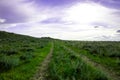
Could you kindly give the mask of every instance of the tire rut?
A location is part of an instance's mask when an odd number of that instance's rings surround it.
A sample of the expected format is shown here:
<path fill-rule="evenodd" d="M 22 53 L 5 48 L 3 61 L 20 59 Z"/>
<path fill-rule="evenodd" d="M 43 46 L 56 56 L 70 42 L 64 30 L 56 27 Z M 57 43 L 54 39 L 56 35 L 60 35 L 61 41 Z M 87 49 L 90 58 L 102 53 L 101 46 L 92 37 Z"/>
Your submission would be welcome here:
<path fill-rule="evenodd" d="M 48 65 L 50 62 L 52 56 L 54 44 L 52 42 L 52 46 L 49 53 L 42 63 L 38 69 L 37 73 L 34 75 L 32 79 L 29 80 L 45 80 L 45 76 L 47 71 Z"/>
<path fill-rule="evenodd" d="M 82 55 L 81 56 L 82 60 L 84 60 L 87 64 L 91 64 L 91 66 L 95 67 L 99 70 L 103 72 L 109 79 L 110 77 L 110 80 L 120 80 L 120 77 L 115 74 L 117 73 L 113 72 L 115 71 L 109 70 L 105 67 L 100 64 L 93 61 L 86 56 Z"/>
<path fill-rule="evenodd" d="M 115 72 L 107 69 L 107 68 L 102 65 L 91 60 L 91 59 L 84 55 L 80 54 L 77 55 L 77 53 L 73 50 L 69 48 L 68 47 L 63 45 L 63 47 L 69 51 L 76 53 L 76 55 L 76 56 L 81 57 L 82 60 L 88 64 L 89 64 L 93 67 L 94 67 L 99 70 L 103 72 L 110 80 L 120 80 L 120 76 L 117 76 Z"/>

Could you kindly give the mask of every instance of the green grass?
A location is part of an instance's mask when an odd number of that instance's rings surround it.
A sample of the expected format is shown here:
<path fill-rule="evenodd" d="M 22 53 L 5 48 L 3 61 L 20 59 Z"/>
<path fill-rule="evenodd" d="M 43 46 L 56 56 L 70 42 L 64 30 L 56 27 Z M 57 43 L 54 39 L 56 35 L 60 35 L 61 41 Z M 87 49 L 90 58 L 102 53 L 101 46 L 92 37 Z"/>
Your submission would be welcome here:
<path fill-rule="evenodd" d="M 41 49 L 38 49 L 34 52 L 36 56 L 36 57 L 29 62 L 30 63 L 25 63 L 21 65 L 19 65 L 19 66 L 8 71 L 1 74 L 0 77 L 1 79 L 0 80 L 29 80 L 29 78 L 33 76 L 35 73 L 37 69 L 37 68 L 39 65 L 43 60 L 49 52 L 51 45 L 49 42 L 49 46 L 48 44 L 45 48 Z"/>
<path fill-rule="evenodd" d="M 108 80 L 108 79 L 105 74 L 95 68 L 88 64 L 87 64 L 79 57 L 73 52 L 70 51 L 66 49 L 62 46 L 60 45 L 62 44 L 57 44 L 60 42 L 56 42 L 55 45 L 54 51 L 51 63 L 50 64 L 48 69 L 48 73 L 47 80 Z"/>
<path fill-rule="evenodd" d="M 40 39 L 27 36 L 20 35 L 11 33 L 4 32 L 0 32 L 0 80 L 29 80 L 29 78 L 31 78 L 36 72 L 37 68 L 49 52 L 51 47 L 51 39 L 47 38 L 40 38 Z"/>
<path fill-rule="evenodd" d="M 40 63 L 44 60 L 46 56 L 49 52 L 52 45 L 52 41 L 54 41 L 54 49 L 52 59 L 48 67 L 48 73 L 46 76 L 47 80 L 109 80 L 104 73 L 96 68 L 90 64 L 86 62 L 79 56 L 77 55 L 84 55 L 86 56 L 94 62 L 101 64 L 101 65 L 107 69 L 114 71 L 119 77 L 120 73 L 120 42 L 105 42 L 101 41 L 97 42 L 81 41 L 64 41 L 52 39 L 48 37 L 49 38 L 36 38 L 28 36 L 20 35 L 12 33 L 8 33 L 6 32 L 0 31 L 0 80 L 28 80 L 36 73 L 38 65 L 39 67 L 40 65 Z M 66 48 L 70 48 L 72 50 L 70 50 Z"/>
<path fill-rule="evenodd" d="M 107 69 L 114 71 L 116 74 L 117 75 L 119 76 L 120 74 L 120 66 L 119 68 L 120 64 L 120 42 L 99 42 L 101 41 L 97 42 L 79 42 L 81 41 L 71 42 L 73 41 L 67 42 L 67 41 L 63 43 L 70 48 L 78 53 L 79 53 L 86 56 L 91 59 L 95 62 L 100 64 L 106 68 Z"/>

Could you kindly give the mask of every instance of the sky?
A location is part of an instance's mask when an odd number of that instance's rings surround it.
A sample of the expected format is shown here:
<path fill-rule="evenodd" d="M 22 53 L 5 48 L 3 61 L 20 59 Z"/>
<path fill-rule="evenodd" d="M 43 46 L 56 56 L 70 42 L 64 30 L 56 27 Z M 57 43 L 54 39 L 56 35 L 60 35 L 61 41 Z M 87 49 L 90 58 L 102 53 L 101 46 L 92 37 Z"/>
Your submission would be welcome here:
<path fill-rule="evenodd" d="M 11 32 L 19 34 L 29 35 L 35 37 L 50 37 L 65 40 L 81 40 L 104 41 L 120 41 L 120 0 L 9 0 L 11 1 L 5 0 L 0 0 L 0 31 L 4 31 Z"/>

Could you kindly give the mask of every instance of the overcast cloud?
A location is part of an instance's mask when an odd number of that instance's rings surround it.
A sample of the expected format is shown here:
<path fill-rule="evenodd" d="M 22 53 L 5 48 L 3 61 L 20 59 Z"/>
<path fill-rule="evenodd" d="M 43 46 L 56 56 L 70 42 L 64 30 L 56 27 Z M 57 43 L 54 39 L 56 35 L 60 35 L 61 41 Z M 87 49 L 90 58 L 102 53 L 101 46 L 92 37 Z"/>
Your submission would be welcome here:
<path fill-rule="evenodd" d="M 0 3 L 0 30 L 5 31 L 17 33 L 21 34 L 30 35 L 36 37 L 50 37 L 62 39 L 67 40 L 112 40 L 119 41 L 120 39 L 120 0 L 10 0 L 10 2 L 7 1 L 9 0 L 1 0 Z"/>

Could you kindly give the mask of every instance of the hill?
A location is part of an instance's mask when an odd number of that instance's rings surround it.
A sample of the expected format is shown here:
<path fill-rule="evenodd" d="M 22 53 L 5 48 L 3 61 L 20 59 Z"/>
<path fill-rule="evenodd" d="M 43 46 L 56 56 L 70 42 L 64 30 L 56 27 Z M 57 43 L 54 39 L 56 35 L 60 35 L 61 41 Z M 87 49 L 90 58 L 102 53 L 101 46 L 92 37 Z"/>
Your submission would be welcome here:
<path fill-rule="evenodd" d="M 0 80 L 50 80 L 120 80 L 120 42 L 118 41 L 65 41 L 57 39 L 53 39 L 49 37 L 36 38 L 24 35 L 22 35 L 0 31 Z"/>
<path fill-rule="evenodd" d="M 14 76 L 12 80 L 16 79 L 19 80 L 17 79 L 23 80 L 27 80 L 28 75 L 29 77 L 35 72 L 36 68 L 36 67 L 44 58 L 48 53 L 51 45 L 50 42 L 51 39 L 49 38 L 36 38 L 28 36 L 22 35 L 0 31 L 0 80 L 7 80 L 11 79 L 11 76 Z M 25 77 L 21 77 L 22 75 L 26 75 Z M 44 57 L 39 57 L 39 56 L 43 56 Z M 32 73 L 29 73 L 30 72 Z"/>

